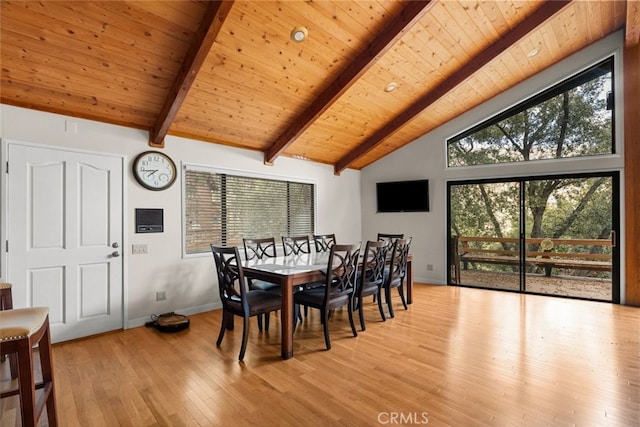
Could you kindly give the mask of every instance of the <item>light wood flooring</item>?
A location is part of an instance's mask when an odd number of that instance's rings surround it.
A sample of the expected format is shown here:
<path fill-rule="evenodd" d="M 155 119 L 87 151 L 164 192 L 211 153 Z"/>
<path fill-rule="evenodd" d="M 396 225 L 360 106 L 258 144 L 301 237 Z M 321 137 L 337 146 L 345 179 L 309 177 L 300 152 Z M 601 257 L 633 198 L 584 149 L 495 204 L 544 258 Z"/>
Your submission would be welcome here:
<path fill-rule="evenodd" d="M 279 320 L 272 317 L 270 332 L 260 334 L 253 318 L 244 364 L 237 361 L 241 337 L 241 324 L 227 334 L 220 348 L 214 346 L 220 323 L 220 311 L 191 316 L 191 328 L 177 334 L 161 334 L 152 329 L 142 327 L 54 345 L 56 395 L 60 426 L 68 427 L 131 426 L 332 426 L 414 425 L 447 426 L 495 425 L 500 426 L 580 425 L 585 426 L 638 426 L 640 417 L 640 308 L 603 303 L 475 289 L 415 284 L 413 304 L 404 312 L 395 294 L 396 317 L 383 323 L 371 299 L 365 307 L 367 330 L 352 338 L 346 312 L 339 312 L 329 321 L 333 348 L 326 352 L 319 317 L 315 309 L 295 332 L 294 359 L 280 360 Z M 16 397 L 1 402 L 0 426 L 20 425 Z M 8 362 L 0 365 L 0 390 L 9 387 Z"/>

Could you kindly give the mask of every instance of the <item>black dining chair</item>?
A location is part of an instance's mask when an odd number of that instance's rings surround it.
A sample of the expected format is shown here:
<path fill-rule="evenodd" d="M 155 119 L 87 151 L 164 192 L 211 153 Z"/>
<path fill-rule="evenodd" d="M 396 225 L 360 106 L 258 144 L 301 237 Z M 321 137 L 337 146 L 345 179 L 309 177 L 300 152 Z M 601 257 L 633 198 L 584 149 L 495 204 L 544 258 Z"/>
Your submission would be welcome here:
<path fill-rule="evenodd" d="M 329 311 L 346 306 L 348 310 L 349 321 L 354 338 L 357 334 L 353 316 L 353 301 L 355 289 L 360 244 L 352 244 L 344 245 L 334 244 L 330 249 L 326 272 L 325 286 L 306 289 L 294 294 L 294 302 L 301 305 L 316 308 L 321 311 L 321 321 L 323 325 L 326 348 L 331 350 L 328 321 Z"/>
<path fill-rule="evenodd" d="M 382 241 L 388 241 L 390 245 L 390 248 L 397 239 L 401 239 L 405 237 L 403 233 L 378 233 L 377 236 L 377 240 Z M 379 296 L 374 296 L 374 302 L 378 297 Z M 388 255 L 390 255 L 390 251 L 388 251 Z"/>
<path fill-rule="evenodd" d="M 243 238 L 243 242 L 245 257 L 246 260 L 252 260 L 256 259 L 261 260 L 267 258 L 273 258 L 277 257 L 275 238 L 271 237 L 272 238 L 259 238 L 251 239 Z M 253 280 L 249 279 L 249 288 L 253 290 L 257 289 L 260 290 L 269 290 L 278 287 L 279 289 L 279 284 L 261 280 Z"/>
<path fill-rule="evenodd" d="M 393 245 L 391 252 L 390 263 L 389 267 L 385 269 L 385 279 L 383 285 L 385 296 L 385 300 L 387 304 L 389 312 L 389 316 L 393 319 L 394 315 L 391 296 L 391 289 L 397 288 L 403 305 L 406 311 L 408 308 L 404 294 L 404 282 L 406 275 L 409 250 L 412 238 L 406 239 L 397 239 Z"/>
<path fill-rule="evenodd" d="M 312 253 L 311 252 L 310 240 L 308 235 L 302 236 L 282 236 L 282 241 L 283 249 L 285 256 L 291 255 L 306 254 Z"/>
<path fill-rule="evenodd" d="M 261 260 L 267 258 L 273 258 L 277 257 L 276 244 L 274 236 L 269 238 L 252 238 L 254 239 L 243 238 L 243 242 L 245 257 L 246 260 L 252 260 L 256 259 Z M 276 292 L 280 292 L 280 285 L 276 283 L 254 279 L 247 279 L 248 281 L 250 290 L 260 290 Z M 258 328 L 261 332 L 263 328 L 263 317 L 264 319 L 264 329 L 268 331 L 270 317 L 268 313 L 257 317 L 258 321 Z"/>
<path fill-rule="evenodd" d="M 308 254 L 311 253 L 311 248 L 309 236 L 282 236 L 283 249 L 286 257 L 288 255 Z M 309 289 L 324 285 L 320 282 L 315 282 L 306 284 L 293 292 L 297 292 L 304 289 Z M 296 304 L 296 314 L 295 312 L 296 319 L 301 318 L 301 314 L 298 308 L 300 306 Z M 304 316 L 308 317 L 308 307 L 304 306 Z"/>
<path fill-rule="evenodd" d="M 364 298 L 370 296 L 377 296 L 378 307 L 382 320 L 385 320 L 384 310 L 382 305 L 381 290 L 384 283 L 384 276 L 387 254 L 391 245 L 389 241 L 377 240 L 379 241 L 367 241 L 363 254 L 358 274 L 356 285 L 356 291 L 354 299 L 354 309 L 358 309 L 361 329 L 363 332 L 366 328 L 365 325 L 363 303 L 364 305 Z"/>
<path fill-rule="evenodd" d="M 243 361 L 248 340 L 250 317 L 268 314 L 281 308 L 281 298 L 278 294 L 262 290 L 249 290 L 244 274 L 241 260 L 237 247 L 221 247 L 210 245 L 215 262 L 218 280 L 219 291 L 223 309 L 221 326 L 216 346 L 220 346 L 232 316 L 240 316 L 243 320 L 243 334 L 241 347 L 238 360 Z"/>
<path fill-rule="evenodd" d="M 336 243 L 335 234 L 323 234 L 319 235 L 313 235 L 313 238 L 316 252 L 328 252 L 331 246 Z"/>
<path fill-rule="evenodd" d="M 405 238 L 403 233 L 394 234 L 382 233 L 378 233 L 377 236 L 377 240 L 388 240 L 392 242 L 390 243 L 394 243 L 397 239 L 401 239 Z"/>
<path fill-rule="evenodd" d="M 271 237 L 266 238 L 243 238 L 243 242 L 245 254 L 245 259 L 249 260 L 256 259 L 262 259 L 270 257 L 276 257 L 277 254 L 275 238 Z"/>

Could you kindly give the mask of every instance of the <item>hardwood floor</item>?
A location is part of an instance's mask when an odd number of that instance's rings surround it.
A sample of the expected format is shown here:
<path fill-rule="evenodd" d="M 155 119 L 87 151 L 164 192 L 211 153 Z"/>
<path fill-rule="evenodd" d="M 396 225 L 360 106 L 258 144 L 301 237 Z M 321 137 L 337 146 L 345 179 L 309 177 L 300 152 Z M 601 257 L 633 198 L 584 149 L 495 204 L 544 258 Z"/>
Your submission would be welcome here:
<path fill-rule="evenodd" d="M 369 298 L 366 309 L 367 330 L 352 338 L 346 311 L 337 313 L 329 322 L 333 349 L 326 352 L 318 312 L 314 309 L 295 333 L 294 359 L 280 360 L 279 321 L 272 316 L 270 333 L 259 333 L 254 318 L 244 364 L 237 361 L 241 338 L 241 325 L 227 334 L 220 348 L 214 346 L 220 323 L 220 311 L 191 316 L 191 328 L 177 334 L 164 334 L 142 327 L 54 345 L 56 395 L 61 427 L 135 426 L 346 425 L 353 426 L 425 424 L 439 426 L 495 425 L 499 426 L 542 425 L 637 426 L 640 414 L 640 309 L 610 304 L 475 289 L 415 284 L 413 304 L 405 312 L 395 294 L 396 317 L 381 323 L 376 305 Z M 1 427 L 19 425 L 16 397 L 1 401 Z M 1 390 L 10 386 L 7 362 L 0 365 Z"/>

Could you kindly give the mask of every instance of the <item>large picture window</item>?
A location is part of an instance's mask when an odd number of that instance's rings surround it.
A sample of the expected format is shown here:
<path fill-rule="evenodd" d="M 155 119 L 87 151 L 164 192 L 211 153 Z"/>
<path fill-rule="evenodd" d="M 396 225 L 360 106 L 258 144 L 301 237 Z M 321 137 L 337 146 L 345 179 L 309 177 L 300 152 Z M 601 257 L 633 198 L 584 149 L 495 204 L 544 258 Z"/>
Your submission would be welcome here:
<path fill-rule="evenodd" d="M 614 153 L 613 117 L 613 57 L 594 66 L 476 126 L 452 138 L 447 141 L 448 166 L 453 167 L 578 157 L 610 154 Z"/>
<path fill-rule="evenodd" d="M 242 245 L 242 238 L 266 237 L 288 235 L 314 234 L 314 184 L 226 174 L 188 167 L 185 172 L 185 253 L 190 254 L 209 252 L 211 244 L 231 246 Z"/>

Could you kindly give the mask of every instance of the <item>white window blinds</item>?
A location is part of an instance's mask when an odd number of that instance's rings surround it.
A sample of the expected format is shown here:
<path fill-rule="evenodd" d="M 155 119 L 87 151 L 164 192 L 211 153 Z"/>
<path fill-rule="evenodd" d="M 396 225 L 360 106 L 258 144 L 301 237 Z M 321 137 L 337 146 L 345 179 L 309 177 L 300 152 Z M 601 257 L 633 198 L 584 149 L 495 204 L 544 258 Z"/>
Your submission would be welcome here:
<path fill-rule="evenodd" d="M 308 235 L 314 233 L 314 184 L 232 175 L 187 169 L 185 173 L 186 198 L 185 203 L 185 246 L 187 254 L 209 252 L 211 244 L 231 246 L 242 245 L 242 238 L 275 237 L 278 241 L 281 235 Z"/>

